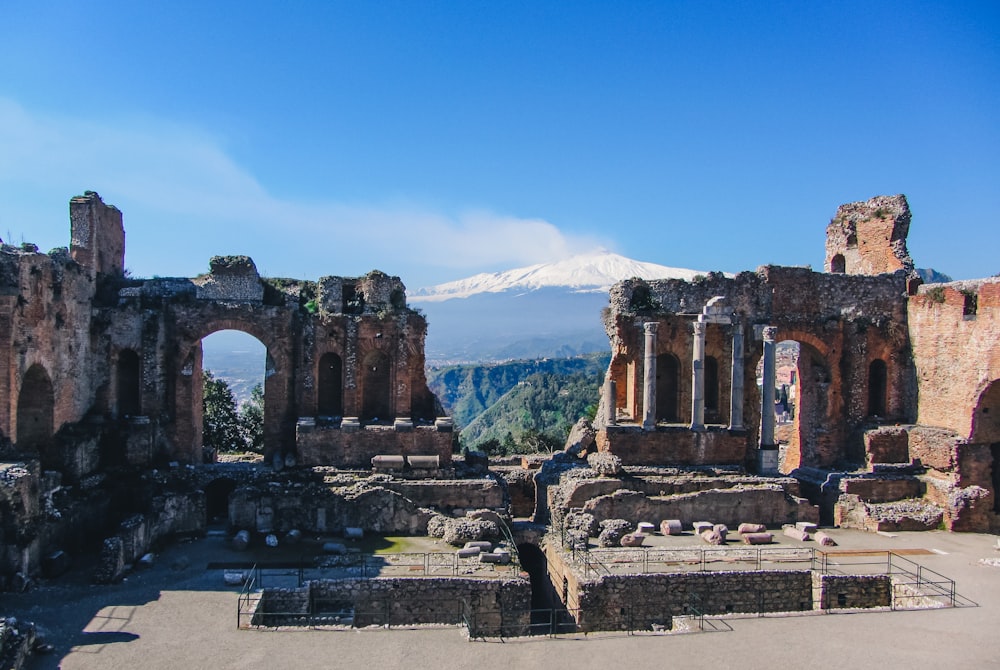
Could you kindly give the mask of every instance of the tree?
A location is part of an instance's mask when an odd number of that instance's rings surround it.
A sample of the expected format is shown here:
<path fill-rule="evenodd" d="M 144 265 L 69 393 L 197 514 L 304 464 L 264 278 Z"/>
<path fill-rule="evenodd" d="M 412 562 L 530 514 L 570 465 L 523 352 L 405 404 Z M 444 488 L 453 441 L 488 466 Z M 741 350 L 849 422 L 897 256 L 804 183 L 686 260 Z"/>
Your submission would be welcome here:
<path fill-rule="evenodd" d="M 235 399 L 229 386 L 223 379 L 216 379 L 210 371 L 206 370 L 203 375 L 203 446 L 220 451 L 230 451 L 242 448 L 243 440 L 240 431 L 240 424 Z"/>
<path fill-rule="evenodd" d="M 241 437 L 247 449 L 259 453 L 263 452 L 264 393 L 261 384 L 256 384 L 251 391 L 250 398 L 241 404 L 238 411 L 239 429 Z"/>

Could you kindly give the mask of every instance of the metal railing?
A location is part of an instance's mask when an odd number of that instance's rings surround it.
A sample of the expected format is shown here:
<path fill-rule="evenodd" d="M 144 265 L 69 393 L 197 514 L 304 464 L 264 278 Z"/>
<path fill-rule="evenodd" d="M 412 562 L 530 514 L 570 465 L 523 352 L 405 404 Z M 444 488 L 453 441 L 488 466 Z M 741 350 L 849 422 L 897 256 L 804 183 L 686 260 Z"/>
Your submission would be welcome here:
<path fill-rule="evenodd" d="M 933 601 L 942 606 L 955 607 L 958 600 L 955 581 L 892 551 L 855 553 L 851 552 L 825 552 L 815 550 L 814 570 L 824 574 L 860 575 L 889 575 L 892 580 L 893 594 L 892 609 L 926 609 Z"/>

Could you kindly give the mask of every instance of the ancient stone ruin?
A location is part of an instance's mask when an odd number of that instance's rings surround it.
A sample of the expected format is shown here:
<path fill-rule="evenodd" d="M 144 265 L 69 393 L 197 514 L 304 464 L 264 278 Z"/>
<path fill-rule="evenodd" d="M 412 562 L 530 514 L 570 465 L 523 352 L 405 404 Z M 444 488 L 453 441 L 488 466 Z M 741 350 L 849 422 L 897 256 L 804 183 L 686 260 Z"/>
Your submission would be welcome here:
<path fill-rule="evenodd" d="M 360 278 L 324 277 L 316 281 L 262 278 L 250 257 L 212 257 L 208 274 L 193 278 L 132 279 L 125 274 L 122 214 L 91 192 L 70 200 L 71 247 L 42 254 L 31 244 L 0 249 L 0 588 L 23 589 L 36 577 L 55 578 L 68 568 L 73 552 L 100 552 L 99 582 L 116 581 L 156 545 L 175 536 L 199 536 L 220 522 L 237 547 L 371 533 L 436 537 L 452 548 L 444 564 L 425 557 L 418 577 L 391 575 L 392 560 L 382 559 L 372 578 L 364 558 L 346 557 L 341 542 L 326 542 L 318 565 L 347 571 L 283 589 L 246 594 L 248 626 L 318 620 L 312 604 L 323 599 L 359 613 L 371 606 L 417 622 L 466 623 L 474 635 L 524 634 L 531 631 L 530 606 L 540 597 L 562 613 L 552 620 L 575 630 L 666 629 L 688 614 L 899 606 L 900 593 L 916 604 L 926 595 L 891 575 L 835 575 L 816 568 L 815 549 L 771 545 L 790 542 L 829 545 L 837 541 L 817 524 L 872 530 L 945 528 L 958 531 L 1000 531 L 1000 278 L 922 286 L 905 246 L 911 215 L 903 195 L 841 206 L 828 227 L 825 270 L 770 266 L 732 276 L 715 273 L 692 280 L 624 281 L 613 286 L 604 319 L 612 354 L 595 421 L 580 420 L 561 453 L 491 462 L 475 452 L 453 457 L 453 425 L 427 387 L 424 369 L 425 318 L 408 307 L 401 279 L 374 271 Z M 248 332 L 267 346 L 263 464 L 219 463 L 202 446 L 202 338 L 223 328 Z M 709 567 L 706 551 L 732 551 L 732 542 L 754 546 L 728 558 L 725 571 Z M 767 550 L 803 566 L 786 570 L 761 568 Z M 668 544 L 691 532 L 699 550 Z M 443 595 L 465 604 L 463 610 L 441 604 Z"/>

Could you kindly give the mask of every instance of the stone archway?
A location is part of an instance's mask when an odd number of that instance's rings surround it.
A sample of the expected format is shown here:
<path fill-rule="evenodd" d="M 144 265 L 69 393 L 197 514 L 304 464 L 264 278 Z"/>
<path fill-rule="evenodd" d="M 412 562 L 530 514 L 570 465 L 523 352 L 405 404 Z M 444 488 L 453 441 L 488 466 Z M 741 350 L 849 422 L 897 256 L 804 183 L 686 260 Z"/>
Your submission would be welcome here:
<path fill-rule="evenodd" d="M 16 445 L 21 451 L 38 453 L 43 459 L 51 444 L 54 432 L 54 392 L 52 382 L 45 368 L 38 363 L 29 368 L 23 379 L 18 399 L 16 421 Z"/>
<path fill-rule="evenodd" d="M 263 442 L 265 460 L 294 449 L 294 422 L 292 418 L 294 401 L 290 380 L 292 372 L 292 360 L 286 343 L 282 345 L 281 333 L 287 331 L 283 323 L 270 323 L 265 319 L 227 315 L 227 318 L 215 318 L 210 310 L 203 320 L 198 320 L 198 314 L 192 314 L 188 324 L 189 329 L 179 342 L 173 377 L 175 420 L 175 457 L 198 463 L 201 459 L 203 408 L 202 366 L 203 358 L 201 342 L 207 336 L 223 330 L 234 330 L 254 337 L 267 348 L 264 378 L 264 411 Z"/>

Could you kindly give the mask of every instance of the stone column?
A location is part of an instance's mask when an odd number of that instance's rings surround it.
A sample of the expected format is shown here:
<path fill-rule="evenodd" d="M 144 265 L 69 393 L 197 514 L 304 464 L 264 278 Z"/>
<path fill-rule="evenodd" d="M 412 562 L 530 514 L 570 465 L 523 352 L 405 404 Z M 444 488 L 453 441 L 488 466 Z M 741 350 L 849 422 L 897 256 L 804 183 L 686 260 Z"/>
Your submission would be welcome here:
<path fill-rule="evenodd" d="M 775 447 L 775 440 L 774 436 L 775 426 L 774 406 L 775 398 L 776 364 L 775 355 L 777 327 L 767 326 L 762 329 L 763 343 L 763 371 L 760 442 L 760 449 L 771 449 Z"/>
<path fill-rule="evenodd" d="M 732 348 L 731 401 L 729 430 L 737 431 L 743 429 L 744 371 L 744 362 L 743 353 L 744 349 L 743 332 L 743 327 L 740 322 L 733 325 Z"/>
<path fill-rule="evenodd" d="M 705 349 L 705 336 L 706 324 L 699 319 L 694 324 L 694 334 L 692 364 L 692 411 L 690 429 L 694 431 L 704 430 L 704 371 Z"/>
<path fill-rule="evenodd" d="M 644 412 L 643 425 L 644 430 L 654 430 L 656 423 L 656 336 L 658 324 L 654 322 L 647 322 L 643 324 L 645 337 L 644 348 L 643 408 Z"/>
<path fill-rule="evenodd" d="M 606 425 L 612 426 L 616 425 L 617 419 L 617 394 L 616 383 L 613 379 L 608 379 L 605 384 L 604 389 L 604 404 L 606 415 Z"/>

